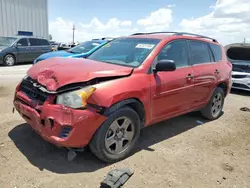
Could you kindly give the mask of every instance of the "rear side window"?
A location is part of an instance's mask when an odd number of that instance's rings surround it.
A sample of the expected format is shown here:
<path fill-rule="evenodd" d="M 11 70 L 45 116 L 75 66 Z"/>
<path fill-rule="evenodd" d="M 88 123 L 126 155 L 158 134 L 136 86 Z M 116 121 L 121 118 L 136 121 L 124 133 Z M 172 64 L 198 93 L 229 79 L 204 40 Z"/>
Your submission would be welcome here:
<path fill-rule="evenodd" d="M 26 38 L 24 38 L 20 39 L 17 43 L 22 45 L 20 46 L 28 46 L 28 42 Z"/>
<path fill-rule="evenodd" d="M 191 60 L 191 61 L 193 65 L 197 64 L 210 63 L 211 61 L 209 51 L 208 45 L 206 43 L 195 41 L 190 41 Z"/>
<path fill-rule="evenodd" d="M 211 48 L 216 62 L 220 61 L 222 58 L 222 51 L 221 47 L 215 44 L 209 44 Z"/>
<path fill-rule="evenodd" d="M 44 39 L 36 39 L 39 41 L 39 45 L 50 45 L 48 41 Z"/>
<path fill-rule="evenodd" d="M 38 46 L 39 44 L 38 39 L 33 38 L 29 38 L 30 45 L 33 46 Z"/>

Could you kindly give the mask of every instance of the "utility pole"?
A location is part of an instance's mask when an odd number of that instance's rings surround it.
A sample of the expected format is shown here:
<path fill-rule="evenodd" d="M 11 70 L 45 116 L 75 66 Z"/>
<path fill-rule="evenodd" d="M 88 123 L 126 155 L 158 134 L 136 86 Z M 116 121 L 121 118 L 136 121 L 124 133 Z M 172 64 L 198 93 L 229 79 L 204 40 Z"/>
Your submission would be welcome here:
<path fill-rule="evenodd" d="M 244 38 L 244 43 L 246 43 L 246 38 Z"/>
<path fill-rule="evenodd" d="M 72 45 L 74 45 L 74 37 L 75 29 L 75 25 L 73 25 L 73 41 Z"/>

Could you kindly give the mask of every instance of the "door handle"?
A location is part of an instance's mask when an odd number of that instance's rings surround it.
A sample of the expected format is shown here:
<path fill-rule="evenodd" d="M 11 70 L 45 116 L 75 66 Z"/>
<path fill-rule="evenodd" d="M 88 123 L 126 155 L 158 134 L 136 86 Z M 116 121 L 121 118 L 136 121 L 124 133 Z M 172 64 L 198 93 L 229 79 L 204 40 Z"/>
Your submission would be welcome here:
<path fill-rule="evenodd" d="M 188 79 L 193 79 L 194 77 L 194 75 L 190 74 L 189 74 L 185 77 Z"/>
<path fill-rule="evenodd" d="M 217 68 L 215 71 L 215 74 L 219 74 L 220 72 Z"/>

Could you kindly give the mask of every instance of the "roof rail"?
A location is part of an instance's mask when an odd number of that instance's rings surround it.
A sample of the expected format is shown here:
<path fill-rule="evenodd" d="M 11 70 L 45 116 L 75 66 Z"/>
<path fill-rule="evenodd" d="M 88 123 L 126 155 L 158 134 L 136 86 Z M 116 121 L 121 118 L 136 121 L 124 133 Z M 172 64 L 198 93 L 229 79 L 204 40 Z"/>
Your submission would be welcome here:
<path fill-rule="evenodd" d="M 184 32 L 151 32 L 147 33 L 138 33 L 132 34 L 132 36 L 137 35 L 143 35 L 158 34 L 171 34 L 181 36 L 187 35 L 194 36 L 199 38 L 203 38 L 207 39 L 212 40 L 212 41 L 217 43 L 218 41 L 216 39 L 201 35 L 192 33 Z"/>

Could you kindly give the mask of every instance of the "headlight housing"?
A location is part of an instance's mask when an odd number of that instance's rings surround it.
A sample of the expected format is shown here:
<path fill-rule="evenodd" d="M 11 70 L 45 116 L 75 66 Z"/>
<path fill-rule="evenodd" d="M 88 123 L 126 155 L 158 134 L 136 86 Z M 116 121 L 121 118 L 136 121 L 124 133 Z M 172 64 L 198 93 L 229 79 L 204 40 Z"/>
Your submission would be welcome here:
<path fill-rule="evenodd" d="M 74 108 L 81 108 L 86 106 L 87 102 L 86 102 L 89 97 L 93 94 L 96 89 L 97 88 L 93 87 L 89 86 L 78 90 L 64 93 L 57 96 L 56 103 L 59 104 L 69 107 Z"/>

